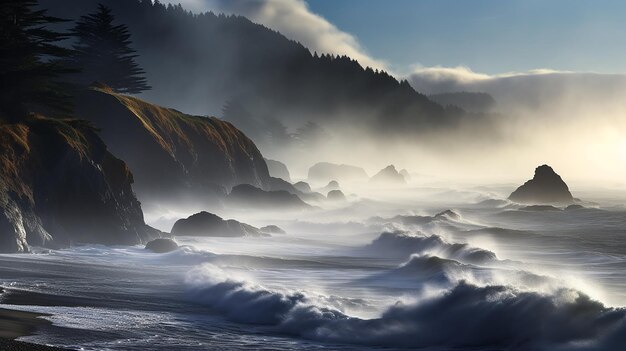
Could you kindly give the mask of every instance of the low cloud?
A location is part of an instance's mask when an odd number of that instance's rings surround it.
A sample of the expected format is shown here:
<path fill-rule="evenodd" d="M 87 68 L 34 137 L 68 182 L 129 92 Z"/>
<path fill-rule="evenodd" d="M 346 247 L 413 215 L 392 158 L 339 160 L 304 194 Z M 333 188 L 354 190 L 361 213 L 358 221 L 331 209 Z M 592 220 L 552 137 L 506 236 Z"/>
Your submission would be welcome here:
<path fill-rule="evenodd" d="M 361 65 L 389 71 L 388 65 L 385 61 L 374 58 L 367 53 L 354 36 L 341 30 L 321 16 L 312 12 L 304 0 L 184 0 L 176 1 L 171 1 L 171 3 L 180 3 L 186 8 L 195 12 L 210 11 L 241 15 L 246 17 L 255 22 L 280 32 L 287 37 L 301 43 L 311 50 L 320 53 L 330 53 L 338 55 L 347 55 L 352 58 L 358 60 Z"/>

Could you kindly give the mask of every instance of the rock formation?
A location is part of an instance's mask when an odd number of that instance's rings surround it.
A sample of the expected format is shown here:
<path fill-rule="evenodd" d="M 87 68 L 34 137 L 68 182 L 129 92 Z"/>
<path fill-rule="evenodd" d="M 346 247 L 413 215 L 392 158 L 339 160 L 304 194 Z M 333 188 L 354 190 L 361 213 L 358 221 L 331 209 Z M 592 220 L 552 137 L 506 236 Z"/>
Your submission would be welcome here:
<path fill-rule="evenodd" d="M 174 251 L 179 248 L 178 244 L 174 240 L 167 238 L 159 238 L 148 242 L 145 247 L 145 249 L 156 253 L 165 253 L 169 252 Z"/>
<path fill-rule="evenodd" d="M 289 171 L 287 167 L 284 163 L 274 160 L 269 159 L 265 159 L 269 172 L 270 176 L 273 177 L 280 178 L 291 183 L 291 179 Z"/>
<path fill-rule="evenodd" d="M 368 177 L 366 173 L 362 168 L 354 166 L 342 164 L 341 165 L 325 162 L 320 162 L 311 167 L 308 172 L 308 180 L 319 183 L 326 183 L 335 180 L 342 182 L 350 182 L 367 181 Z"/>
<path fill-rule="evenodd" d="M 269 209 L 308 209 L 312 207 L 303 201 L 296 195 L 285 191 L 265 191 L 263 190 L 248 184 L 243 184 L 233 187 L 227 199 L 227 203 L 232 206 L 248 208 Z"/>
<path fill-rule="evenodd" d="M 312 192 L 312 190 L 309 184 L 305 182 L 301 181 L 298 182 L 292 185 L 296 188 L 296 189 L 304 193 L 308 193 Z"/>
<path fill-rule="evenodd" d="M 370 183 L 385 184 L 406 184 L 406 181 L 403 175 L 400 174 L 396 169 L 394 165 L 390 165 L 380 171 L 370 179 Z"/>
<path fill-rule="evenodd" d="M 542 165 L 535 169 L 534 177 L 515 190 L 509 197 L 509 200 L 520 203 L 531 204 L 570 204 L 575 201 L 566 184 L 558 174 L 548 165 Z"/>
<path fill-rule="evenodd" d="M 261 227 L 260 230 L 261 232 L 269 234 L 286 234 L 286 231 L 279 227 L 275 225 L 269 225 L 267 226 Z"/>
<path fill-rule="evenodd" d="M 91 126 L 84 121 L 50 119 L 39 116 L 32 116 L 18 123 L 0 125 L 0 252 L 27 252 L 30 245 L 56 248 L 68 246 L 74 243 L 137 244 L 159 236 L 160 232 L 147 226 L 144 222 L 142 210 L 131 188 L 133 177 L 125 163 L 113 156 Z"/>
<path fill-rule="evenodd" d="M 176 221 L 170 233 L 176 236 L 199 236 L 228 237 L 257 236 L 262 234 L 259 229 L 250 225 L 233 220 L 225 220 L 214 214 L 203 211 L 186 218 Z"/>
<path fill-rule="evenodd" d="M 244 183 L 266 188 L 269 178 L 267 166 L 260 152 L 252 141 L 231 124 L 214 117 L 204 117 L 187 115 L 176 110 L 165 108 L 148 103 L 137 98 L 116 94 L 105 88 L 88 90 L 77 99 L 76 114 L 80 117 L 92 121 L 101 131 L 101 137 L 106 142 L 112 153 L 124 160 L 132 171 L 136 181 L 135 190 L 142 202 L 147 202 L 188 198 L 205 201 L 209 198 L 225 196 L 227 192 L 232 186 Z"/>
<path fill-rule="evenodd" d="M 341 190 L 330 190 L 332 191 L 328 192 L 327 199 L 331 201 L 344 201 L 347 199 L 346 198 L 344 194 Z"/>
<path fill-rule="evenodd" d="M 399 171 L 399 174 L 403 176 L 406 182 L 409 182 L 411 179 L 411 177 L 409 173 L 406 169 L 403 169 Z"/>

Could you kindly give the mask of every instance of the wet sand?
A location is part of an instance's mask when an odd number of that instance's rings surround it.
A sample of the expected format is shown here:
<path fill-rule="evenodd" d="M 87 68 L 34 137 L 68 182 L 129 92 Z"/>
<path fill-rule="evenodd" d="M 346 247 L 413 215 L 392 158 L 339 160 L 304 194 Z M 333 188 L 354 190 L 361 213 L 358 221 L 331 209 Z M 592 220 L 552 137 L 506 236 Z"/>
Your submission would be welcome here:
<path fill-rule="evenodd" d="M 32 335 L 40 327 L 51 324 L 51 322 L 41 318 L 42 314 L 4 309 L 0 308 L 0 350 L 6 351 L 31 350 L 37 351 L 39 350 L 44 351 L 63 350 L 63 349 L 41 345 L 15 341 L 14 339 L 24 336 Z"/>

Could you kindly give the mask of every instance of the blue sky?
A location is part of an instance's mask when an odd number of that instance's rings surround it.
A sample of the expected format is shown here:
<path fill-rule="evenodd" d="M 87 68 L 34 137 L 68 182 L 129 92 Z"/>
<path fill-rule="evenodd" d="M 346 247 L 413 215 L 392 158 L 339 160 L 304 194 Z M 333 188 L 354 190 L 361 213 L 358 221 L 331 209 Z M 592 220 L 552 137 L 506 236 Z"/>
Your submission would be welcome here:
<path fill-rule="evenodd" d="M 322 16 L 342 30 L 355 36 L 363 47 L 371 56 L 385 60 L 398 69 L 415 64 L 426 66 L 466 66 L 475 71 L 493 74 L 514 71 L 524 71 L 540 68 L 576 71 L 589 71 L 607 73 L 626 73 L 626 1 L 610 0 L 378 0 L 307 0 L 311 11 Z"/>

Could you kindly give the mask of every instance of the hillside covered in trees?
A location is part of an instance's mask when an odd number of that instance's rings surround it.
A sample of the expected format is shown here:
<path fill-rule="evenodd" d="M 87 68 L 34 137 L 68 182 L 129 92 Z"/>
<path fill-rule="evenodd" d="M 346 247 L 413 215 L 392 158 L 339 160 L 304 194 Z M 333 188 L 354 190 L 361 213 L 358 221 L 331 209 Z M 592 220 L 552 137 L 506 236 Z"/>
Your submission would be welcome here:
<path fill-rule="evenodd" d="M 146 72 L 149 84 L 155 88 L 142 94 L 145 99 L 196 114 L 221 115 L 233 122 L 256 141 L 270 140 L 275 142 L 294 138 L 303 140 L 315 132 L 317 126 L 354 126 L 378 132 L 418 132 L 455 125 L 464 113 L 457 108 L 445 108 L 417 92 L 405 81 L 399 81 L 385 72 L 365 68 L 351 58 L 316 53 L 276 32 L 240 16 L 229 16 L 211 13 L 193 14 L 178 6 L 165 5 L 147 0 L 107 0 L 102 2 L 111 8 L 116 19 L 128 26 L 133 39 L 133 47 L 139 55 L 137 61 Z M 62 14 L 72 20 L 95 10 L 100 1 L 90 0 L 71 2 L 56 0 L 43 0 L 40 4 L 56 15 Z"/>

